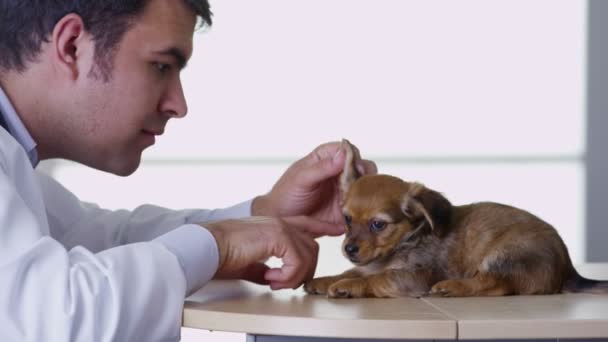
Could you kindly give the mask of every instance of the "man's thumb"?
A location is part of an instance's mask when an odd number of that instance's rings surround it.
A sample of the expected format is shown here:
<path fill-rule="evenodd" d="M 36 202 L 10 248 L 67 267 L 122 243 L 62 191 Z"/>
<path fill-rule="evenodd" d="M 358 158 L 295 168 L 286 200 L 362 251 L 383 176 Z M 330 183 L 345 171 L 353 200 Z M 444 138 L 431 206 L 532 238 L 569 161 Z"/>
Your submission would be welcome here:
<path fill-rule="evenodd" d="M 315 163 L 308 165 L 306 170 L 303 170 L 303 179 L 310 185 L 315 185 L 330 178 L 338 175 L 343 170 L 345 161 L 345 154 L 343 149 L 339 149 L 333 157 L 320 160 Z"/>

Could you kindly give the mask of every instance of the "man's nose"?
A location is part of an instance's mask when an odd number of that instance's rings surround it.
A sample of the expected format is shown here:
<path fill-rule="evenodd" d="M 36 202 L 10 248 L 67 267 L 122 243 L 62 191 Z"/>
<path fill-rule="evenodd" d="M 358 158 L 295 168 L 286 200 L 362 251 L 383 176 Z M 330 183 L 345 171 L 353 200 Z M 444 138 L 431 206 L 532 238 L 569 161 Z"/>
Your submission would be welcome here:
<path fill-rule="evenodd" d="M 166 114 L 167 116 L 177 118 L 181 118 L 185 116 L 188 110 L 182 85 L 181 80 L 177 79 L 174 83 L 170 85 L 166 92 L 162 101 L 161 108 L 161 112 Z"/>

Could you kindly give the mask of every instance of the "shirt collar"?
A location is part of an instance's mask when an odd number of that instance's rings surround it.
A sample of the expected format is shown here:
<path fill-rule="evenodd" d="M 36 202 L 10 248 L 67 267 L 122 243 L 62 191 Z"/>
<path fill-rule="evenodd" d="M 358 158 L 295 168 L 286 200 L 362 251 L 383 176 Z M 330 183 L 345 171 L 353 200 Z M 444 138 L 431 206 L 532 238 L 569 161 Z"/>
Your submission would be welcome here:
<path fill-rule="evenodd" d="M 14 138 L 25 150 L 33 166 L 34 167 L 39 163 L 37 149 L 36 151 L 37 144 L 27 130 L 14 108 L 9 99 L 1 87 L 0 88 L 0 115 L 3 115 L 9 130 L 9 132 Z"/>

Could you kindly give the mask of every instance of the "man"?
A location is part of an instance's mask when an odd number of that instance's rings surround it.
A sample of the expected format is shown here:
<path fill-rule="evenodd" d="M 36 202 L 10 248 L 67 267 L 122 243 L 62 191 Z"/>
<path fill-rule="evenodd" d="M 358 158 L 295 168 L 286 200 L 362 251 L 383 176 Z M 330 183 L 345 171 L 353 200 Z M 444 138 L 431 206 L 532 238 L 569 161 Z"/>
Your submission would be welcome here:
<path fill-rule="evenodd" d="M 345 156 L 338 143 L 325 144 L 291 166 L 268 193 L 228 209 L 176 211 L 145 205 L 131 211 L 107 211 L 80 201 L 56 181 L 33 170 L 40 159 L 64 158 L 119 175 L 129 175 L 138 168 L 142 151 L 153 144 L 169 119 L 183 117 L 187 110 L 179 75 L 192 51 L 192 38 L 198 17 L 206 24 L 212 23 L 207 0 L 74 0 L 26 2 L 15 0 L 0 0 L 0 203 L 0 341 L 178 341 L 184 297 L 214 278 L 245 279 L 268 285 L 273 289 L 295 288 L 314 274 L 318 247 L 313 238 L 323 235 L 340 235 L 343 231 L 335 179 L 342 169 Z M 274 255 L 283 260 L 282 268 L 270 269 L 260 261 Z M 358 166 L 363 173 L 376 172 L 372 161 Z"/>

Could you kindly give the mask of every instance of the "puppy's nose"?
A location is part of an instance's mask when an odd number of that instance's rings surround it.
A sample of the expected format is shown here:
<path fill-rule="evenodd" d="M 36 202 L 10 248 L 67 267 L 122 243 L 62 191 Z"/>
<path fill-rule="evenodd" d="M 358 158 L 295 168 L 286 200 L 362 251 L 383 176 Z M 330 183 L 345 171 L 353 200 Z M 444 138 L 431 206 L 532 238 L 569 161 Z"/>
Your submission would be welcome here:
<path fill-rule="evenodd" d="M 344 248 L 347 255 L 350 256 L 355 256 L 359 250 L 359 249 L 358 245 L 354 244 L 347 244 Z"/>

